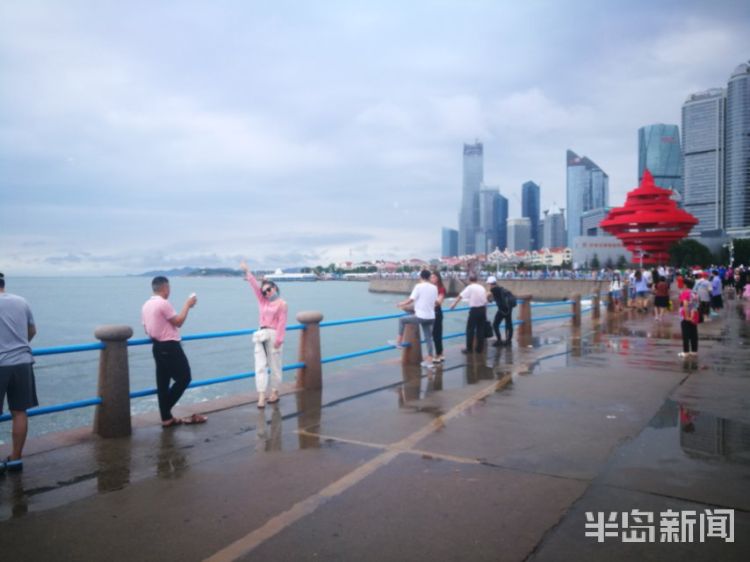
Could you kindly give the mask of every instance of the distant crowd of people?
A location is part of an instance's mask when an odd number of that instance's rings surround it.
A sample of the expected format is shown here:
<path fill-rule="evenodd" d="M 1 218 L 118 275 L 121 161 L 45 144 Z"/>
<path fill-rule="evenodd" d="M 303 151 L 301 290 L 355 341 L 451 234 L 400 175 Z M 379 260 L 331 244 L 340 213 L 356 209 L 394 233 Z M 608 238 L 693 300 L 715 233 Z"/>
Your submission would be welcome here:
<path fill-rule="evenodd" d="M 586 270 L 554 269 L 537 270 L 515 269 L 498 270 L 494 271 L 483 269 L 477 273 L 479 279 L 485 279 L 493 275 L 496 279 L 531 279 L 535 280 L 544 279 L 561 279 L 594 280 L 607 279 L 607 270 Z M 382 272 L 369 274 L 371 278 L 394 279 L 418 279 L 421 271 L 410 271 L 408 272 Z M 446 279 L 452 278 L 464 280 L 468 280 L 469 272 L 462 270 L 460 271 L 445 271 L 441 272 L 442 277 Z"/>
<path fill-rule="evenodd" d="M 720 312 L 724 307 L 724 293 L 750 300 L 750 284 L 748 280 L 748 268 L 741 266 L 736 267 L 714 266 L 707 268 L 671 268 L 661 266 L 650 269 L 635 269 L 622 272 L 608 270 L 607 274 L 610 279 L 609 292 L 616 312 L 622 310 L 626 301 L 629 307 L 644 314 L 653 307 L 655 321 L 662 321 L 668 311 L 672 310 L 672 287 L 676 286 L 683 346 L 683 351 L 678 355 L 685 357 L 697 356 L 698 350 L 698 326 L 719 316 Z"/>

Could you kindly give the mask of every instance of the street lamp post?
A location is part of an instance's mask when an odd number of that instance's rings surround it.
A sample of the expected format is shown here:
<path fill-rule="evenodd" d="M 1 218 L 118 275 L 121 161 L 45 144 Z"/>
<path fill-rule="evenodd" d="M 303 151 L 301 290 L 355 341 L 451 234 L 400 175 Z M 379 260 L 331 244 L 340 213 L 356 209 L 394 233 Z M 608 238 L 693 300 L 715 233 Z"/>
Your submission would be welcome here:
<path fill-rule="evenodd" d="M 733 267 L 734 259 L 734 248 L 733 239 L 730 239 L 729 243 L 728 244 L 724 244 L 723 247 L 727 247 L 729 250 L 729 267 Z"/>

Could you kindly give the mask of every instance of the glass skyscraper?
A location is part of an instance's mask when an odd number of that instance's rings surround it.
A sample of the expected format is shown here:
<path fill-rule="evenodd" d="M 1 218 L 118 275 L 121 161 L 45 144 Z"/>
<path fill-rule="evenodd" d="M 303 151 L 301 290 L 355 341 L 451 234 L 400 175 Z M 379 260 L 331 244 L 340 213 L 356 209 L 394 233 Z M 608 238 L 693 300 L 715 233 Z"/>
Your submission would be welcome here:
<path fill-rule="evenodd" d="M 658 124 L 654 124 L 641 127 L 638 131 L 638 178 L 639 184 L 643 177 L 644 170 L 649 169 L 656 185 L 671 190 L 676 193 L 676 200 L 682 202 L 683 198 L 682 165 L 682 154 L 679 135 L 679 129 L 678 125 Z"/>
<path fill-rule="evenodd" d="M 609 187 L 609 179 L 607 174 L 589 158 L 579 156 L 569 149 L 566 154 L 567 176 L 566 196 L 567 202 L 567 238 L 568 246 L 572 248 L 574 238 L 582 235 L 581 219 L 584 212 L 608 207 Z"/>
<path fill-rule="evenodd" d="M 507 198 L 498 193 L 495 206 L 495 219 L 496 241 L 496 246 L 500 251 L 504 251 L 507 247 L 507 231 L 508 211 L 509 207 Z"/>
<path fill-rule="evenodd" d="M 710 231 L 722 228 L 724 172 L 724 117 L 726 98 L 726 89 L 716 88 L 691 95 L 682 106 L 682 128 L 684 157 L 683 168 L 684 191 L 683 208 L 699 220 L 699 224 L 694 228 L 694 232 Z"/>
<path fill-rule="evenodd" d="M 479 194 L 479 223 L 475 239 L 475 253 L 480 254 L 485 254 L 490 253 L 498 246 L 497 233 L 496 209 L 500 199 L 499 188 L 482 185 Z"/>
<path fill-rule="evenodd" d="M 508 241 L 508 249 L 511 251 L 525 251 L 529 250 L 531 233 L 531 228 L 530 219 L 525 217 L 519 218 L 508 219 L 507 223 Z"/>
<path fill-rule="evenodd" d="M 725 122 L 725 169 L 724 227 L 729 235 L 748 236 L 750 229 L 750 61 L 738 66 L 731 76 L 727 88 Z"/>
<path fill-rule="evenodd" d="M 527 181 L 522 186 L 522 217 L 526 217 L 530 219 L 531 227 L 531 233 L 530 250 L 539 250 L 541 246 L 541 240 L 539 240 L 540 202 L 540 186 L 532 181 Z"/>
<path fill-rule="evenodd" d="M 441 257 L 456 257 L 458 254 L 458 231 L 454 229 L 443 227 L 442 230 L 442 249 Z"/>
<path fill-rule="evenodd" d="M 563 210 L 554 206 L 548 210 L 544 211 L 544 235 L 543 246 L 550 249 L 555 248 L 565 247 L 566 243 L 566 235 L 564 215 Z"/>
<path fill-rule="evenodd" d="M 479 195 L 480 187 L 483 181 L 483 145 L 478 141 L 474 144 L 463 144 L 463 178 L 461 210 L 459 216 L 459 251 L 462 255 L 475 253 L 476 236 L 479 225 Z"/>

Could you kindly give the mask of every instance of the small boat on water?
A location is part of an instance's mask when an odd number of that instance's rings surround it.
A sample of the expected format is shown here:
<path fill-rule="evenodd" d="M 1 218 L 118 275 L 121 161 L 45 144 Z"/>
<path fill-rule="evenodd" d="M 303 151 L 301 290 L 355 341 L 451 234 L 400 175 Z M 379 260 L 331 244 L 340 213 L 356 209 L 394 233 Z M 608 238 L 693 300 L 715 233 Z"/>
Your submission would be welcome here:
<path fill-rule="evenodd" d="M 268 274 L 264 276 L 264 279 L 276 282 L 289 281 L 317 281 L 318 279 L 317 275 L 310 273 L 284 273 L 281 269 L 277 269 L 273 274 Z"/>

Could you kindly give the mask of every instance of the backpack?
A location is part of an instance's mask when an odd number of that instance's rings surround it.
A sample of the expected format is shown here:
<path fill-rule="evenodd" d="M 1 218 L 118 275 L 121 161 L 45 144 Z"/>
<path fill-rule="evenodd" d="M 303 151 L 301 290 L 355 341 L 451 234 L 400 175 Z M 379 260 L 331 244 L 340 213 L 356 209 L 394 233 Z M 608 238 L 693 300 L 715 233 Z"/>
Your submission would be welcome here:
<path fill-rule="evenodd" d="M 517 301 L 513 293 L 506 289 L 503 289 L 502 294 L 502 299 L 500 303 L 498 303 L 498 308 L 505 314 L 511 313 L 513 308 L 517 305 Z"/>
<path fill-rule="evenodd" d="M 685 301 L 685 319 L 697 325 L 700 320 L 699 304 L 699 300 L 695 294 L 691 294 L 691 297 Z"/>

